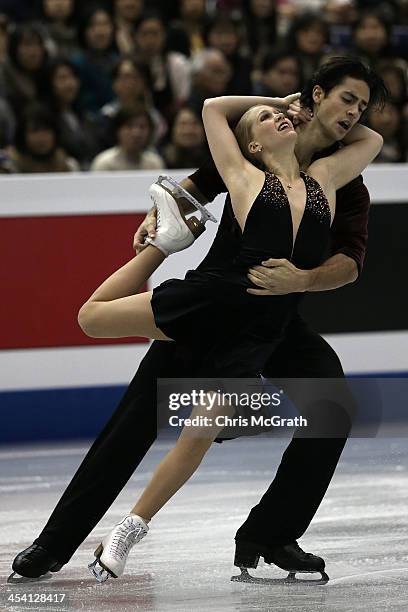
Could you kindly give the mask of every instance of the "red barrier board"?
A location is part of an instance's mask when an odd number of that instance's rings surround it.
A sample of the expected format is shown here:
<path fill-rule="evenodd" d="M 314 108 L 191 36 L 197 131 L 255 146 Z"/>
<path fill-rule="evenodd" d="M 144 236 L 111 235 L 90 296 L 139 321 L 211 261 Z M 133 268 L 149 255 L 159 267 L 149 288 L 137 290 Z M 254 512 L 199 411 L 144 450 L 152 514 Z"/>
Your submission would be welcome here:
<path fill-rule="evenodd" d="M 117 344 L 141 342 L 148 342 L 143 338 L 107 339 L 90 339 L 82 332 L 77 322 L 77 314 L 80 307 L 103 280 L 134 256 L 132 245 L 134 232 L 144 217 L 144 213 L 124 214 L 0 218 L 0 279 L 1 287 L 0 316 L 2 328 L 0 335 L 0 349 L 9 349 Z"/>

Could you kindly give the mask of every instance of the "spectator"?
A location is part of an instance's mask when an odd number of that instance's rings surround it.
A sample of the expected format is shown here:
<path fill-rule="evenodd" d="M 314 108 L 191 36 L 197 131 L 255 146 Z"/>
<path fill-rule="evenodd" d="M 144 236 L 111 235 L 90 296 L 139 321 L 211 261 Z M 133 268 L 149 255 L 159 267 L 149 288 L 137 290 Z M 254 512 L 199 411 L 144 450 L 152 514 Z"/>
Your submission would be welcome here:
<path fill-rule="evenodd" d="M 4 99 L 0 98 L 0 149 L 2 149 L 9 145 L 13 142 L 16 126 L 16 121 L 15 116 L 8 102 Z"/>
<path fill-rule="evenodd" d="M 357 16 L 356 4 L 355 0 L 328 0 L 323 8 L 325 21 L 332 25 L 351 25 L 356 20 Z"/>
<path fill-rule="evenodd" d="M 200 117 L 190 108 L 186 106 L 178 111 L 173 123 L 170 135 L 170 140 L 162 149 L 162 153 L 167 167 L 172 169 L 177 168 L 195 168 L 201 166 L 208 157 L 209 153 L 206 141 L 203 125 Z"/>
<path fill-rule="evenodd" d="M 0 66 L 2 66 L 6 60 L 8 44 L 8 29 L 9 23 L 8 19 L 6 15 L 0 12 Z"/>
<path fill-rule="evenodd" d="M 34 10 L 33 2 L 26 0 L 1 0 L 0 7 L 0 12 L 6 14 L 12 22 L 20 22 L 27 21 L 35 17 Z"/>
<path fill-rule="evenodd" d="M 148 149 L 153 136 L 154 127 L 149 113 L 144 109 L 132 112 L 120 111 L 117 116 L 115 121 L 117 145 L 99 154 L 92 163 L 91 168 L 92 171 L 114 171 L 161 169 L 165 167 L 164 160 L 155 152 Z"/>
<path fill-rule="evenodd" d="M 404 59 L 385 59 L 378 62 L 376 66 L 376 72 L 382 77 L 389 92 L 389 99 L 398 106 L 403 107 L 407 105 L 408 101 L 408 66 Z"/>
<path fill-rule="evenodd" d="M 129 54 L 133 52 L 135 47 L 134 34 L 134 28 L 142 14 L 143 14 L 145 2 L 144 0 L 113 0 L 114 14 L 114 18 L 116 29 L 116 44 L 121 54 Z"/>
<path fill-rule="evenodd" d="M 255 85 L 254 95 L 277 97 L 283 97 L 301 90 L 302 89 L 300 64 L 296 56 L 285 50 L 271 51 L 265 54 L 262 60 L 258 79 Z"/>
<path fill-rule="evenodd" d="M 275 4 L 275 0 L 243 0 L 242 4 L 249 48 L 251 55 L 254 59 L 255 64 L 259 58 L 266 50 L 277 42 L 277 16 Z"/>
<path fill-rule="evenodd" d="M 14 28 L 9 35 L 7 59 L 2 68 L 1 80 L 5 96 L 16 114 L 28 103 L 36 99 L 40 96 L 45 79 L 48 58 L 43 31 L 39 25 L 31 24 L 22 24 Z"/>
<path fill-rule="evenodd" d="M 96 114 L 103 105 L 111 101 L 113 97 L 111 78 L 111 72 L 118 59 L 118 54 L 115 41 L 115 32 L 112 17 L 102 5 L 94 5 L 87 8 L 82 18 L 79 30 L 79 41 L 83 50 L 72 55 L 72 60 L 78 68 L 82 83 L 81 100 L 84 110 Z"/>
<path fill-rule="evenodd" d="M 114 68 L 112 75 L 113 88 L 115 96 L 114 100 L 102 108 L 100 124 L 101 130 L 101 142 L 105 145 L 104 148 L 112 147 L 116 141 L 114 131 L 114 120 L 120 110 L 125 110 L 130 112 L 141 106 L 145 106 L 151 117 L 155 128 L 153 140 L 155 144 L 159 139 L 163 137 L 167 130 L 167 124 L 156 108 L 153 106 L 151 93 L 148 86 L 149 76 L 144 65 L 139 64 L 132 56 L 123 56 Z"/>
<path fill-rule="evenodd" d="M 353 43 L 353 47 L 352 51 L 360 57 L 364 61 L 374 67 L 379 60 L 385 57 L 390 57 L 394 56 L 391 44 L 391 24 L 378 12 L 363 12 L 353 26 L 352 39 Z"/>
<path fill-rule="evenodd" d="M 172 21 L 168 33 L 168 46 L 169 50 L 176 51 L 190 57 L 205 47 L 205 29 L 209 19 L 206 8 L 206 0 L 179 0 L 179 18 Z"/>
<path fill-rule="evenodd" d="M 48 78 L 48 104 L 53 113 L 58 125 L 61 146 L 71 156 L 78 160 L 83 168 L 87 167 L 97 151 L 97 139 L 93 132 L 91 124 L 82 111 L 79 103 L 81 82 L 78 70 L 71 61 L 63 59 L 57 59 L 51 65 Z"/>
<path fill-rule="evenodd" d="M 252 69 L 252 61 L 241 52 L 241 48 L 243 44 L 240 26 L 238 21 L 224 14 L 214 19 L 208 26 L 206 33 L 206 40 L 207 46 L 221 51 L 229 63 L 232 70 L 232 74 L 227 89 L 227 94 L 236 95 L 250 95 L 252 92 L 252 83 L 251 79 Z"/>
<path fill-rule="evenodd" d="M 75 0 L 41 0 L 41 20 L 45 23 L 48 34 L 52 42 L 52 53 L 54 56 L 59 55 L 68 55 L 77 50 L 78 44 L 77 30 L 75 20 Z"/>
<path fill-rule="evenodd" d="M 368 116 L 368 125 L 383 136 L 384 142 L 383 147 L 380 153 L 374 161 L 376 163 L 401 163 L 407 161 L 407 144 L 404 137 L 403 120 L 402 114 L 398 107 L 392 102 L 387 102 L 382 111 L 370 109 Z"/>
<path fill-rule="evenodd" d="M 59 134 L 56 120 L 50 111 L 45 107 L 34 103 L 25 109 L 16 130 L 15 145 L 8 148 L 8 152 L 14 171 L 20 173 L 63 172 L 69 172 L 79 170 L 79 166 L 76 160 L 69 157 L 60 146 Z"/>
<path fill-rule="evenodd" d="M 302 71 L 302 80 L 305 81 L 312 77 L 312 76 L 319 66 L 321 59 L 325 52 L 329 39 L 329 32 L 327 24 L 318 16 L 311 13 L 307 13 L 295 19 L 288 34 L 287 42 L 287 46 L 298 59 L 300 63 Z"/>
<path fill-rule="evenodd" d="M 148 12 L 139 21 L 135 31 L 136 49 L 136 57 L 140 63 L 146 66 L 149 76 L 149 85 L 152 92 L 154 105 L 169 122 L 179 107 L 185 102 L 189 95 L 190 89 L 190 70 L 189 63 L 186 57 L 179 53 L 168 51 L 166 45 L 166 27 L 161 17 L 156 12 Z"/>
<path fill-rule="evenodd" d="M 192 61 L 192 92 L 188 104 L 199 116 L 201 116 L 203 104 L 206 98 L 225 95 L 231 76 L 231 67 L 221 52 L 215 49 L 205 49 L 195 55 Z"/>

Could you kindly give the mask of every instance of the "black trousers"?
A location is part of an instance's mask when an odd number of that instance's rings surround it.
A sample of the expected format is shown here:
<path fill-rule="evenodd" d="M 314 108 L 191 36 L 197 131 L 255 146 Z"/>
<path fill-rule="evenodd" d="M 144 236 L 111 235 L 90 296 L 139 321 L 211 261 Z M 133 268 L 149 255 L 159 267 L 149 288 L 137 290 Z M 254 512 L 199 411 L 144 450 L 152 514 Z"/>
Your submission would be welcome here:
<path fill-rule="evenodd" d="M 132 475 L 154 441 L 157 433 L 156 378 L 188 377 L 188 361 L 172 342 L 155 341 L 148 350 L 118 407 L 93 444 L 35 542 L 45 547 L 62 563 L 67 563 L 75 551 L 104 515 Z M 273 482 L 257 506 L 252 509 L 247 519 L 237 532 L 237 538 L 267 543 L 278 540 L 287 541 L 299 538 L 306 530 L 325 494 L 346 441 L 350 423 L 344 425 L 342 437 L 333 438 L 303 438 L 294 436 L 287 447 Z M 277 348 L 267 365 L 264 375 L 274 377 L 344 378 L 342 367 L 334 350 L 298 316 L 288 326 L 285 338 Z"/>

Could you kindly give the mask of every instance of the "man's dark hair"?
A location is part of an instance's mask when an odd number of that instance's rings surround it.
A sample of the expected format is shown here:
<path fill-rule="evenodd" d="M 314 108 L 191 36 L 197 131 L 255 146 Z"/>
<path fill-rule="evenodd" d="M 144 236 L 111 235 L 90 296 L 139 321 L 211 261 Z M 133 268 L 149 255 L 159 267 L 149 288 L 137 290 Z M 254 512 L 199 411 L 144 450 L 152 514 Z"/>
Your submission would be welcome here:
<path fill-rule="evenodd" d="M 369 107 L 373 106 L 382 109 L 388 96 L 388 91 L 382 79 L 370 68 L 365 65 L 360 59 L 350 56 L 334 57 L 320 67 L 306 84 L 302 92 L 300 101 L 302 105 L 313 109 L 314 104 L 313 99 L 313 89 L 317 84 L 322 88 L 327 96 L 332 89 L 340 84 L 348 77 L 363 81 L 367 84 L 370 90 L 370 94 Z"/>

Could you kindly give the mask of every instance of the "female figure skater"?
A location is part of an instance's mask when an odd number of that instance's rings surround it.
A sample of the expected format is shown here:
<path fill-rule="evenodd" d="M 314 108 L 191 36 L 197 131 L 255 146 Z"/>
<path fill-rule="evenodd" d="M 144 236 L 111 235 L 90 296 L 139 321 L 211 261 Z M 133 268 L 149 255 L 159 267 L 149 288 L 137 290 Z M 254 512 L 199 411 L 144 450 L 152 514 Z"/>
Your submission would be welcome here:
<path fill-rule="evenodd" d="M 292 124 L 282 113 L 299 95 L 282 99 L 233 96 L 210 99 L 204 103 L 203 118 L 208 141 L 215 164 L 229 191 L 240 238 L 238 247 L 226 244 L 218 261 L 211 261 L 211 268 L 189 271 L 184 280 L 172 279 L 149 292 L 134 295 L 166 256 L 191 244 L 193 236 L 172 198 L 158 205 L 158 228 L 155 239 L 149 239 L 150 245 L 106 280 L 92 295 L 80 310 L 78 320 L 84 332 L 93 337 L 121 337 L 134 335 L 177 342 L 185 346 L 196 377 L 258 377 L 268 357 L 274 349 L 299 299 L 299 294 L 265 296 L 262 300 L 251 294 L 252 278 L 245 272 L 253 265 L 268 258 L 287 259 L 302 269 L 317 267 L 323 257 L 335 208 L 335 191 L 355 178 L 375 158 L 382 146 L 382 137 L 357 123 L 369 100 L 370 90 L 364 82 L 356 82 L 359 110 L 345 112 L 341 103 L 329 119 L 330 129 L 344 138 L 344 147 L 332 155 L 312 163 L 307 174 L 301 173 L 294 151 L 297 136 Z M 122 575 L 130 548 L 147 534 L 149 521 L 194 472 L 221 428 L 215 426 L 193 437 L 184 428 L 175 446 L 160 463 L 147 487 L 131 512 L 104 539 L 95 552 L 96 559 L 89 567 L 99 581 Z M 313 92 L 314 101 L 325 113 L 325 92 L 317 85 Z M 227 121 L 241 117 L 233 134 Z M 226 415 L 231 407 L 216 408 Z M 206 406 L 200 406 L 193 415 L 205 410 Z M 150 190 L 153 197 L 156 185 Z"/>

